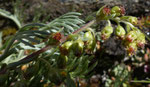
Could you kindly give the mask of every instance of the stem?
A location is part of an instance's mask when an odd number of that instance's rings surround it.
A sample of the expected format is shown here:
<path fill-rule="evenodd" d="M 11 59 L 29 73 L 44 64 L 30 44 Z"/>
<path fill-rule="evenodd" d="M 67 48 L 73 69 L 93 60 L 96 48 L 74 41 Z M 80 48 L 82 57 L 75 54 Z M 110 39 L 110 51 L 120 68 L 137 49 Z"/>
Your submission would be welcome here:
<path fill-rule="evenodd" d="M 134 28 L 134 24 L 133 26 L 131 23 L 124 21 L 120 21 L 128 25 L 132 28 Z"/>
<path fill-rule="evenodd" d="M 150 83 L 150 81 L 141 80 L 141 81 L 136 80 L 138 81 L 135 80 L 130 82 L 137 83 Z"/>
<path fill-rule="evenodd" d="M 111 24 L 110 20 L 107 20 L 108 24 L 108 26 L 111 26 Z"/>
<path fill-rule="evenodd" d="M 87 28 L 94 24 L 96 21 L 97 20 L 93 20 L 91 21 L 77 30 L 73 32 L 73 34 L 77 34 Z"/>

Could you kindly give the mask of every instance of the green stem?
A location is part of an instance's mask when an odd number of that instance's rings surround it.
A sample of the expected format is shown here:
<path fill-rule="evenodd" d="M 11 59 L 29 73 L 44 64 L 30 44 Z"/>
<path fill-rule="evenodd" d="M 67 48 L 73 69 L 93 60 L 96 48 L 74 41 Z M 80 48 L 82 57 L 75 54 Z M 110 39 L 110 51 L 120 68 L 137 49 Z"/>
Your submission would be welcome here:
<path fill-rule="evenodd" d="M 108 24 L 108 26 L 111 26 L 111 24 L 110 20 L 107 20 Z"/>
<path fill-rule="evenodd" d="M 124 21 L 120 21 L 128 25 L 132 28 L 134 28 L 134 24 L 133 26 L 131 23 Z"/>
<path fill-rule="evenodd" d="M 135 83 L 150 83 L 150 81 L 148 81 L 142 80 L 140 81 L 136 80 L 138 81 L 135 80 L 130 82 Z"/>

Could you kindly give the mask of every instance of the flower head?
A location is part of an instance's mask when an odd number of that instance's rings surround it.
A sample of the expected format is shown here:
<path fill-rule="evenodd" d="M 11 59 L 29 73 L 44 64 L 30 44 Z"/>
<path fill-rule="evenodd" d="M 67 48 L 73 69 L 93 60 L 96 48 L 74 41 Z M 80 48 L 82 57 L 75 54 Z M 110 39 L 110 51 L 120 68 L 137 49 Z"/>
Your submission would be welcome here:
<path fill-rule="evenodd" d="M 60 32 L 55 33 L 53 35 L 53 39 L 57 40 L 58 41 L 62 40 L 61 39 L 61 35 L 62 36 Z"/>
<path fill-rule="evenodd" d="M 106 7 L 104 7 L 103 10 L 103 14 L 108 15 L 110 14 L 110 8 Z"/>

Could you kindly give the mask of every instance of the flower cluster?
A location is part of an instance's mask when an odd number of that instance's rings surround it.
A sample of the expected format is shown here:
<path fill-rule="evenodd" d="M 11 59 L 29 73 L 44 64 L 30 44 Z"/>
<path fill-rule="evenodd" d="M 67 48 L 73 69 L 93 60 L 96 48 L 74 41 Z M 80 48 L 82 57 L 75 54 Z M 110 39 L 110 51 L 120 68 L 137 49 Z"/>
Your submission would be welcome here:
<path fill-rule="evenodd" d="M 101 20 L 107 20 L 108 22 L 108 24 L 102 29 L 101 34 L 100 36 L 103 41 L 107 40 L 111 36 L 114 31 L 115 31 L 115 35 L 118 36 L 116 37 L 122 40 L 127 51 L 129 55 L 131 55 L 135 53 L 137 51 L 138 47 L 141 48 L 143 48 L 146 42 L 145 39 L 145 35 L 136 27 L 135 27 L 138 23 L 138 19 L 136 17 L 130 16 L 124 16 L 125 13 L 125 9 L 123 7 L 115 6 L 111 8 L 111 9 L 105 6 L 103 7 L 98 11 L 96 17 L 97 15 L 96 19 L 97 17 L 97 22 Z M 117 23 L 117 27 L 115 29 L 113 28 L 110 20 L 115 21 Z M 123 23 L 127 26 L 125 27 L 124 27 L 120 24 Z"/>
<path fill-rule="evenodd" d="M 82 36 L 77 35 L 79 36 L 73 35 L 69 36 L 69 41 L 68 41 L 64 43 L 59 47 L 62 55 L 68 55 L 69 53 L 69 52 L 73 51 L 74 55 L 79 56 L 83 53 L 83 50 L 92 51 L 95 47 L 95 43 L 96 45 L 95 41 L 95 37 L 92 32 L 93 31 L 89 31 L 92 30 L 90 28 L 86 30 L 88 31 L 84 33 L 83 38 L 80 37 Z"/>

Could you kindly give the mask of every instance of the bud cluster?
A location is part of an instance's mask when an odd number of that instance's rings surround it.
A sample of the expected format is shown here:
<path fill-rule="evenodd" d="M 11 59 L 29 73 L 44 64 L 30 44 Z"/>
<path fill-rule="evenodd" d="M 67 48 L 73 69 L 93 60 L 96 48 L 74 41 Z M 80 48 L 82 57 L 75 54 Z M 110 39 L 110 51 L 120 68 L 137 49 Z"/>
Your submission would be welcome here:
<path fill-rule="evenodd" d="M 103 20 L 107 20 L 111 18 L 116 17 L 123 16 L 125 14 L 125 10 L 124 7 L 120 6 L 119 8 L 119 6 L 115 6 L 110 9 L 109 7 L 105 6 L 103 6 L 103 7 L 99 9 L 99 10 L 96 14 L 96 20 L 98 21 Z"/>
<path fill-rule="evenodd" d="M 132 30 L 128 32 L 125 39 L 125 45 L 127 49 L 127 52 L 131 55 L 136 52 L 137 48 L 140 47 L 138 48 L 143 48 L 146 42 L 145 40 L 145 36 L 141 31 L 137 30 Z"/>
<path fill-rule="evenodd" d="M 83 50 L 91 51 L 94 50 L 96 42 L 95 41 L 95 37 L 92 32 L 93 31 L 91 31 L 87 29 L 88 31 L 84 33 L 83 38 L 80 37 L 82 36 L 77 35 L 79 36 L 75 35 L 72 35 L 68 37 L 69 41 L 68 41 L 64 43 L 59 47 L 60 49 L 61 55 L 65 55 L 66 56 L 72 51 L 73 52 L 75 56 L 80 56 L 83 52 Z"/>
<path fill-rule="evenodd" d="M 60 54 L 58 63 L 62 63 L 60 64 L 58 64 L 60 68 L 64 68 L 66 66 L 68 59 L 69 54 L 72 53 L 76 56 L 79 57 L 83 54 L 84 50 L 87 52 L 92 51 L 93 51 L 96 45 L 95 38 L 95 37 L 92 31 L 91 30 L 93 29 L 89 28 L 88 28 L 86 32 L 81 36 L 82 35 L 75 35 L 73 34 L 68 36 L 68 40 L 67 38 L 68 41 L 65 42 L 59 46 Z"/>
<path fill-rule="evenodd" d="M 114 30 L 115 35 L 118 36 L 116 37 L 122 40 L 128 53 L 130 54 L 128 55 L 131 55 L 135 53 L 137 51 L 138 47 L 141 48 L 143 48 L 146 42 L 145 40 L 145 36 L 140 30 L 135 27 L 136 24 L 137 26 L 138 20 L 136 17 L 130 16 L 124 16 L 125 12 L 125 9 L 123 7 L 115 6 L 111 8 L 111 9 L 105 6 L 101 8 L 100 9 L 97 13 L 96 16 L 97 16 L 96 18 L 97 22 L 101 20 L 106 20 L 108 21 L 108 25 L 106 26 L 102 29 L 100 37 L 102 38 L 100 39 L 104 41 L 110 38 L 110 37 Z M 114 29 L 112 26 L 111 22 L 108 20 L 112 20 L 116 22 L 117 23 L 117 27 Z M 125 24 L 128 27 L 124 28 L 124 27 L 120 25 L 120 22 Z"/>

